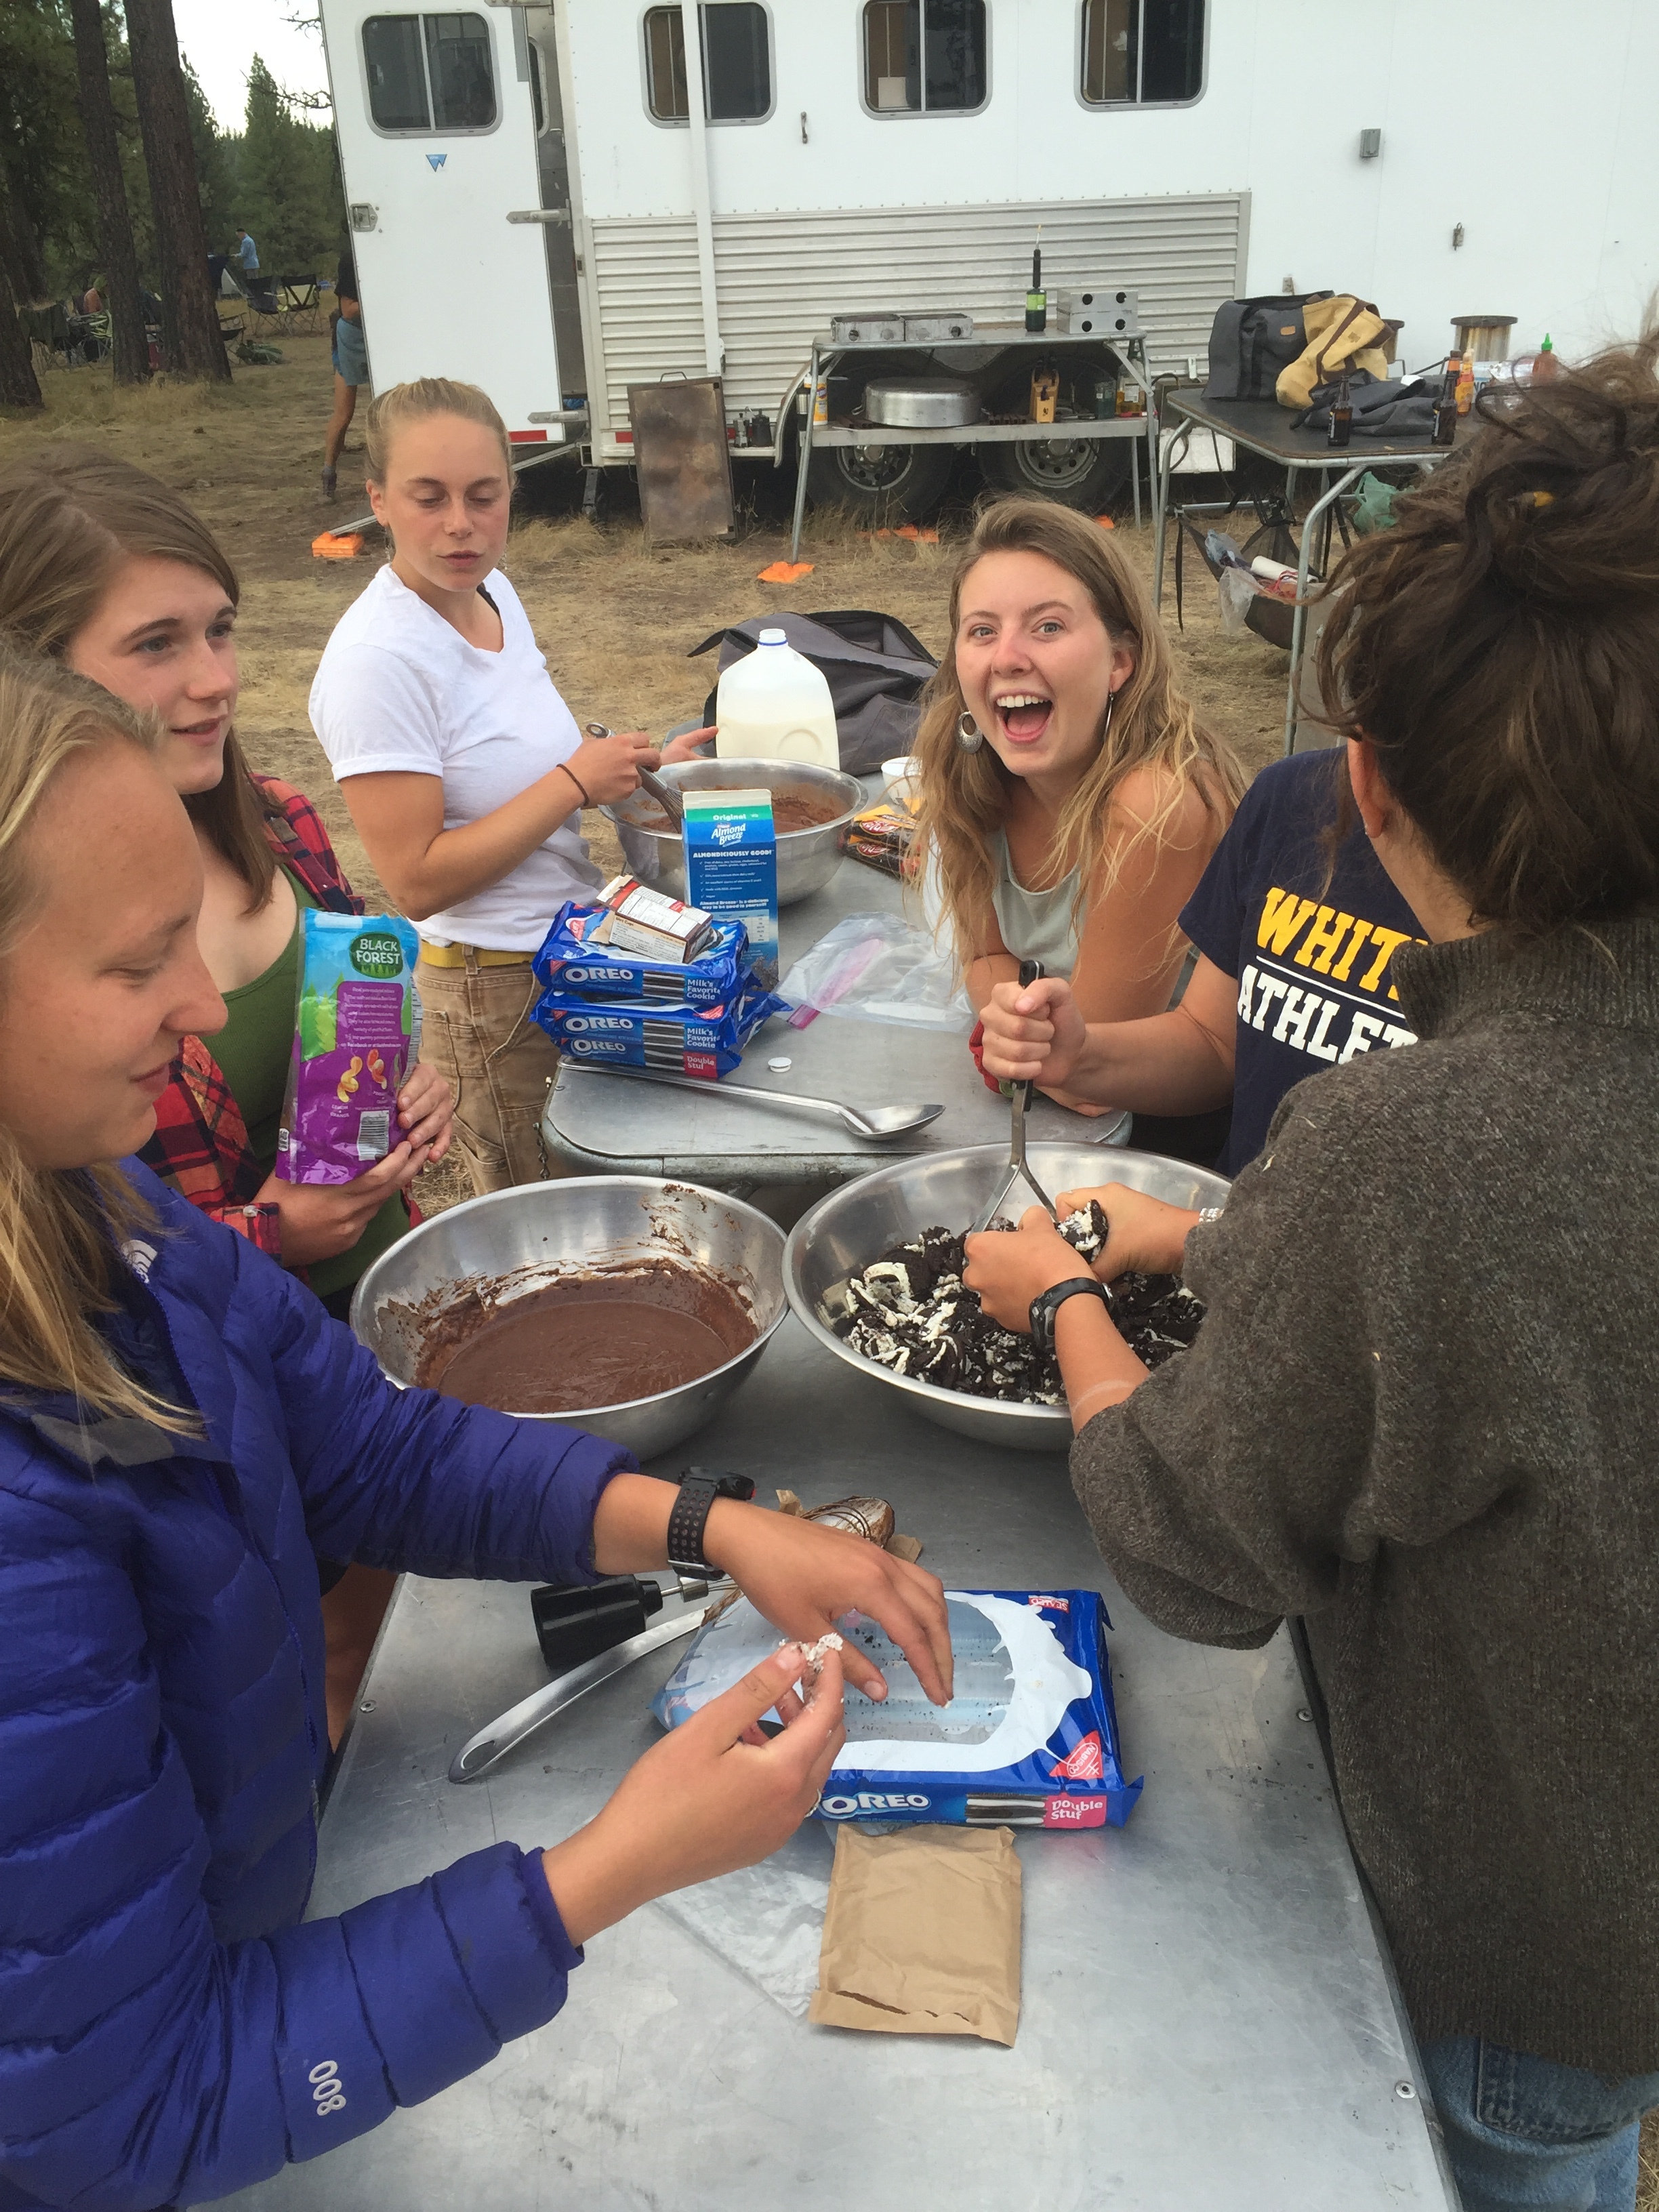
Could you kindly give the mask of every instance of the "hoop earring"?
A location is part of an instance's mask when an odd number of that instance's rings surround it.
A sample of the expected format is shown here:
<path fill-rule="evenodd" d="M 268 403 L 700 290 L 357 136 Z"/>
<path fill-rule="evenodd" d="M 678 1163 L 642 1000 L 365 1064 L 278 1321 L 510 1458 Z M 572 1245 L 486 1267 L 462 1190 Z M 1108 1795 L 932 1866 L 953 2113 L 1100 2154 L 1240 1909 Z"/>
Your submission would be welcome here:
<path fill-rule="evenodd" d="M 978 752 L 984 742 L 984 738 L 971 713 L 965 708 L 958 717 L 957 729 L 957 743 L 961 751 L 969 754 Z"/>

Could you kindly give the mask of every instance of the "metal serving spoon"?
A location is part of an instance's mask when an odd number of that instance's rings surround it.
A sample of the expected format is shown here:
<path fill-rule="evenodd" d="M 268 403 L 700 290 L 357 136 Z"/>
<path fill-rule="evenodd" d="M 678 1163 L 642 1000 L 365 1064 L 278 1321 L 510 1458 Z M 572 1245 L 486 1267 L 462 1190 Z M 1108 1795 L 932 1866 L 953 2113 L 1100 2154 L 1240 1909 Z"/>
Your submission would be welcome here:
<path fill-rule="evenodd" d="M 677 827 L 684 824 L 684 811 L 682 798 L 675 788 L 651 770 L 638 766 L 635 771 L 641 787 L 662 805 Z M 617 734 L 607 726 L 594 721 L 585 726 L 586 734 L 595 738 L 609 738 Z"/>
<path fill-rule="evenodd" d="M 634 1637 L 553 1679 L 471 1735 L 453 1759 L 448 1771 L 451 1783 L 464 1784 L 478 1779 L 514 1747 L 586 1694 L 653 1650 L 692 1632 L 705 1617 L 712 1599 L 715 1603 L 730 1585 L 719 1580 L 702 1594 Z"/>
<path fill-rule="evenodd" d="M 798 1094 L 679 1075 L 599 1061 L 582 1061 L 582 1071 L 684 1089 L 705 1097 L 736 1097 L 775 1108 L 834 1115 L 856 1135 L 875 1139 L 896 1137 L 926 1126 L 945 1110 L 942 1103 L 912 1103 L 861 1110 L 842 1103 Z"/>

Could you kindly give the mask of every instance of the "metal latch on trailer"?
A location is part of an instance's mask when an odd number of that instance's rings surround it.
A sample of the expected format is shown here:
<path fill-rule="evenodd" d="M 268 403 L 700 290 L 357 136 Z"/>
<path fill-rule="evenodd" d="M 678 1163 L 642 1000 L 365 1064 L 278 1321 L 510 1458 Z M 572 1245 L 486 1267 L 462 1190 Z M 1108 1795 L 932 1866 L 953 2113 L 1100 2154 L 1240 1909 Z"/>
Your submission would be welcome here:
<path fill-rule="evenodd" d="M 558 209 L 516 210 L 508 212 L 505 220 L 513 224 L 538 224 L 562 227 L 568 227 L 573 220 L 568 208 Z"/>

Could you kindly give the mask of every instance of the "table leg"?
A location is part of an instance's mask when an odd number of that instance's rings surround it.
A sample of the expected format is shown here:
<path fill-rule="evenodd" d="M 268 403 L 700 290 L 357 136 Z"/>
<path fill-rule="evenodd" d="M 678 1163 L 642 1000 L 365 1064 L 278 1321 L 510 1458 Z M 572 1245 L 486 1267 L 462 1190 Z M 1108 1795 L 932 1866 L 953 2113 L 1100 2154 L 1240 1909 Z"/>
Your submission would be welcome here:
<path fill-rule="evenodd" d="M 1190 435 L 1190 426 L 1183 426 L 1180 432 L 1172 434 L 1168 448 L 1158 457 L 1157 482 L 1158 489 L 1155 505 L 1155 578 L 1154 608 L 1161 611 L 1164 586 L 1165 539 L 1168 517 L 1170 478 L 1178 441 L 1183 445 Z"/>
<path fill-rule="evenodd" d="M 1299 672 L 1306 625 L 1305 609 L 1313 544 L 1320 521 L 1364 471 L 1367 463 L 1351 467 L 1314 503 L 1304 522 L 1298 556 L 1297 598 L 1294 610 L 1287 693 L 1284 752 L 1287 757 L 1294 749 L 1298 720 L 1297 701 Z"/>
<path fill-rule="evenodd" d="M 798 445 L 798 476 L 795 491 L 790 559 L 792 564 L 799 561 L 811 442 L 820 370 L 816 345 L 813 349 L 807 389 L 807 407 L 805 424 Z"/>

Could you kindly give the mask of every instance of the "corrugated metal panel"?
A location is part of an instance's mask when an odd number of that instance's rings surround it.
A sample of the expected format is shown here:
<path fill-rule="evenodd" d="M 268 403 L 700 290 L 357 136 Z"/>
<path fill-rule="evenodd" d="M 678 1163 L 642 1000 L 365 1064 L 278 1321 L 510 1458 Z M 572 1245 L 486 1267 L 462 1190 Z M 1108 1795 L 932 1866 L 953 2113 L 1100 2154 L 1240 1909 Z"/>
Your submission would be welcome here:
<path fill-rule="evenodd" d="M 605 388 L 612 429 L 626 429 L 629 422 L 626 388 L 629 382 L 653 381 L 670 370 L 696 376 L 707 373 L 695 222 L 687 218 L 594 221 L 590 227 L 593 278 L 599 307 L 599 337 L 605 367 Z"/>
<path fill-rule="evenodd" d="M 1019 321 L 1039 223 L 1045 284 L 1054 290 L 1089 282 L 1136 289 L 1154 368 L 1182 366 L 1188 355 L 1205 356 L 1214 309 L 1237 290 L 1243 207 L 1242 195 L 1219 194 L 1153 199 L 789 214 L 714 215 L 714 238 L 728 392 L 735 404 L 763 405 L 773 400 L 805 360 L 814 332 L 827 332 L 831 314 L 860 310 L 964 307 L 981 322 Z"/>
<path fill-rule="evenodd" d="M 1153 368 L 1180 367 L 1190 354 L 1204 357 L 1215 307 L 1237 291 L 1246 211 L 1244 195 L 1216 194 L 1084 203 L 714 215 L 714 240 L 729 403 L 770 410 L 832 314 L 869 308 L 966 308 L 981 322 L 1018 320 L 1040 223 L 1045 283 L 1054 290 L 1091 282 L 1137 289 Z M 625 383 L 675 369 L 702 374 L 703 363 L 694 223 L 690 218 L 595 222 L 592 233 L 612 423 L 626 423 Z"/>

